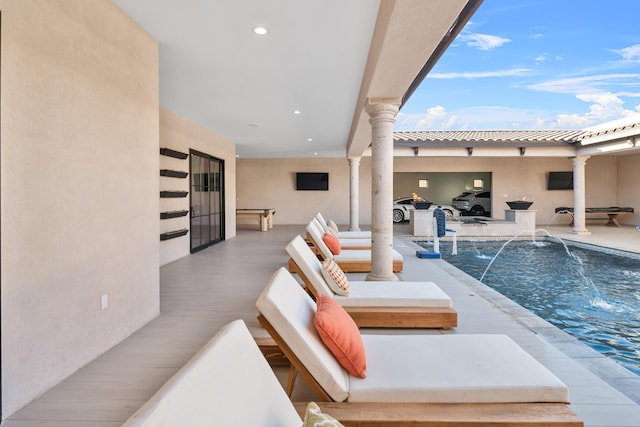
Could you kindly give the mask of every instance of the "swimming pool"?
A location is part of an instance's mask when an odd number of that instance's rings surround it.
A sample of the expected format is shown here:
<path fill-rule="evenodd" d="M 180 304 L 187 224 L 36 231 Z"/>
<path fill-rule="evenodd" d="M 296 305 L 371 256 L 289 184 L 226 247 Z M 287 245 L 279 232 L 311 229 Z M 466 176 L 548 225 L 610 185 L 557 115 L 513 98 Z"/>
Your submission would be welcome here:
<path fill-rule="evenodd" d="M 489 286 L 556 326 L 573 335 L 593 348 L 621 364 L 640 376 L 640 256 L 623 256 L 570 245 L 567 250 L 563 244 L 546 239 L 534 241 L 528 240 L 514 241 L 507 244 L 503 241 L 458 241 L 457 255 L 451 255 L 451 242 L 440 242 L 440 252 L 446 261 Z M 500 254 L 491 262 L 502 247 Z"/>

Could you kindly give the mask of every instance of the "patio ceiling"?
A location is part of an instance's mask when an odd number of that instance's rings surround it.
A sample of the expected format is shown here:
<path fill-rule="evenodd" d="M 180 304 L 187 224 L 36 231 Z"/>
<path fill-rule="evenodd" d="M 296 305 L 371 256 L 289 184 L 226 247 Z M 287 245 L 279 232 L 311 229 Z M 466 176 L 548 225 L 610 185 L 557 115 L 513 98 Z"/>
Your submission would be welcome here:
<path fill-rule="evenodd" d="M 243 158 L 340 157 L 361 155 L 370 145 L 371 132 L 364 106 L 367 98 L 395 98 L 404 101 L 421 81 L 483 0 L 324 0 L 320 1 L 264 0 L 112 0 L 127 14 L 159 42 L 160 105 L 236 143 L 238 155 Z M 270 31 L 264 36 L 258 36 L 252 30 L 262 25 Z"/>

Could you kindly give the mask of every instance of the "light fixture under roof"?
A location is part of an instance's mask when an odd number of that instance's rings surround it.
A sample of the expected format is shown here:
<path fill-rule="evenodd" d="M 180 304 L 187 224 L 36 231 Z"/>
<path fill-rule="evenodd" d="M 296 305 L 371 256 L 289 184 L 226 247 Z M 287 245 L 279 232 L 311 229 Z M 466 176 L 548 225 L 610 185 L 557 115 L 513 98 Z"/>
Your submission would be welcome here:
<path fill-rule="evenodd" d="M 299 110 L 294 110 L 293 113 L 295 115 L 300 115 L 301 113 L 301 111 Z"/>
<path fill-rule="evenodd" d="M 254 27 L 252 31 L 256 34 L 262 36 L 267 35 L 269 31 L 266 27 L 258 26 L 256 27 Z"/>
<path fill-rule="evenodd" d="M 313 141 L 313 139 L 311 138 L 307 138 L 308 143 L 309 142 Z"/>
<path fill-rule="evenodd" d="M 633 143 L 629 141 L 628 141 L 620 143 L 606 146 L 598 147 L 598 151 L 602 152 L 606 152 L 624 149 L 633 147 Z"/>

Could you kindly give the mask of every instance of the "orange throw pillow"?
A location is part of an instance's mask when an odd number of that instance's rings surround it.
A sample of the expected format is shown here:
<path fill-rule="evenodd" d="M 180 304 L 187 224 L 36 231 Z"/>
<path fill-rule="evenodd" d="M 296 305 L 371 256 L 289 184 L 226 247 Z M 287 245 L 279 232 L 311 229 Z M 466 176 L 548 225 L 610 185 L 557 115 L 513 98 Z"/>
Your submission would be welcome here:
<path fill-rule="evenodd" d="M 366 373 L 366 355 L 364 345 L 358 328 L 353 320 L 340 304 L 330 297 L 319 294 L 317 296 L 317 310 L 314 321 L 315 327 L 321 339 L 343 368 L 347 370 L 350 374 L 359 378 L 364 378 Z"/>
<path fill-rule="evenodd" d="M 325 232 L 322 239 L 334 256 L 335 255 L 339 255 L 341 251 L 341 247 L 338 239 L 330 234 Z"/>

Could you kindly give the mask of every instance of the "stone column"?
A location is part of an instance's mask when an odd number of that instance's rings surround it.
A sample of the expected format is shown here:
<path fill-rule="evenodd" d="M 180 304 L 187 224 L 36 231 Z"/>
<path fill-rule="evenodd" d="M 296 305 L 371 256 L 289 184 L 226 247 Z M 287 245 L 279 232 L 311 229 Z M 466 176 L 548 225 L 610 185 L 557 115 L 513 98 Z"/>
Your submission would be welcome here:
<path fill-rule="evenodd" d="M 585 164 L 589 157 L 590 156 L 579 156 L 572 158 L 573 168 L 573 180 L 574 202 L 574 223 L 572 232 L 578 234 L 591 234 L 586 228 L 586 221 L 585 207 L 586 209 L 585 194 L 586 189 L 585 182 Z"/>
<path fill-rule="evenodd" d="M 372 193 L 372 225 L 371 270 L 366 279 L 373 281 L 395 281 L 399 279 L 393 272 L 393 223 L 391 209 L 393 202 L 393 127 L 400 103 L 400 99 L 368 99 L 366 109 L 370 117 L 369 121 L 372 127 L 372 171 L 371 175 Z"/>
<path fill-rule="evenodd" d="M 351 157 L 348 158 L 350 170 L 350 224 L 349 231 L 360 231 L 359 224 L 359 173 L 360 157 Z"/>

